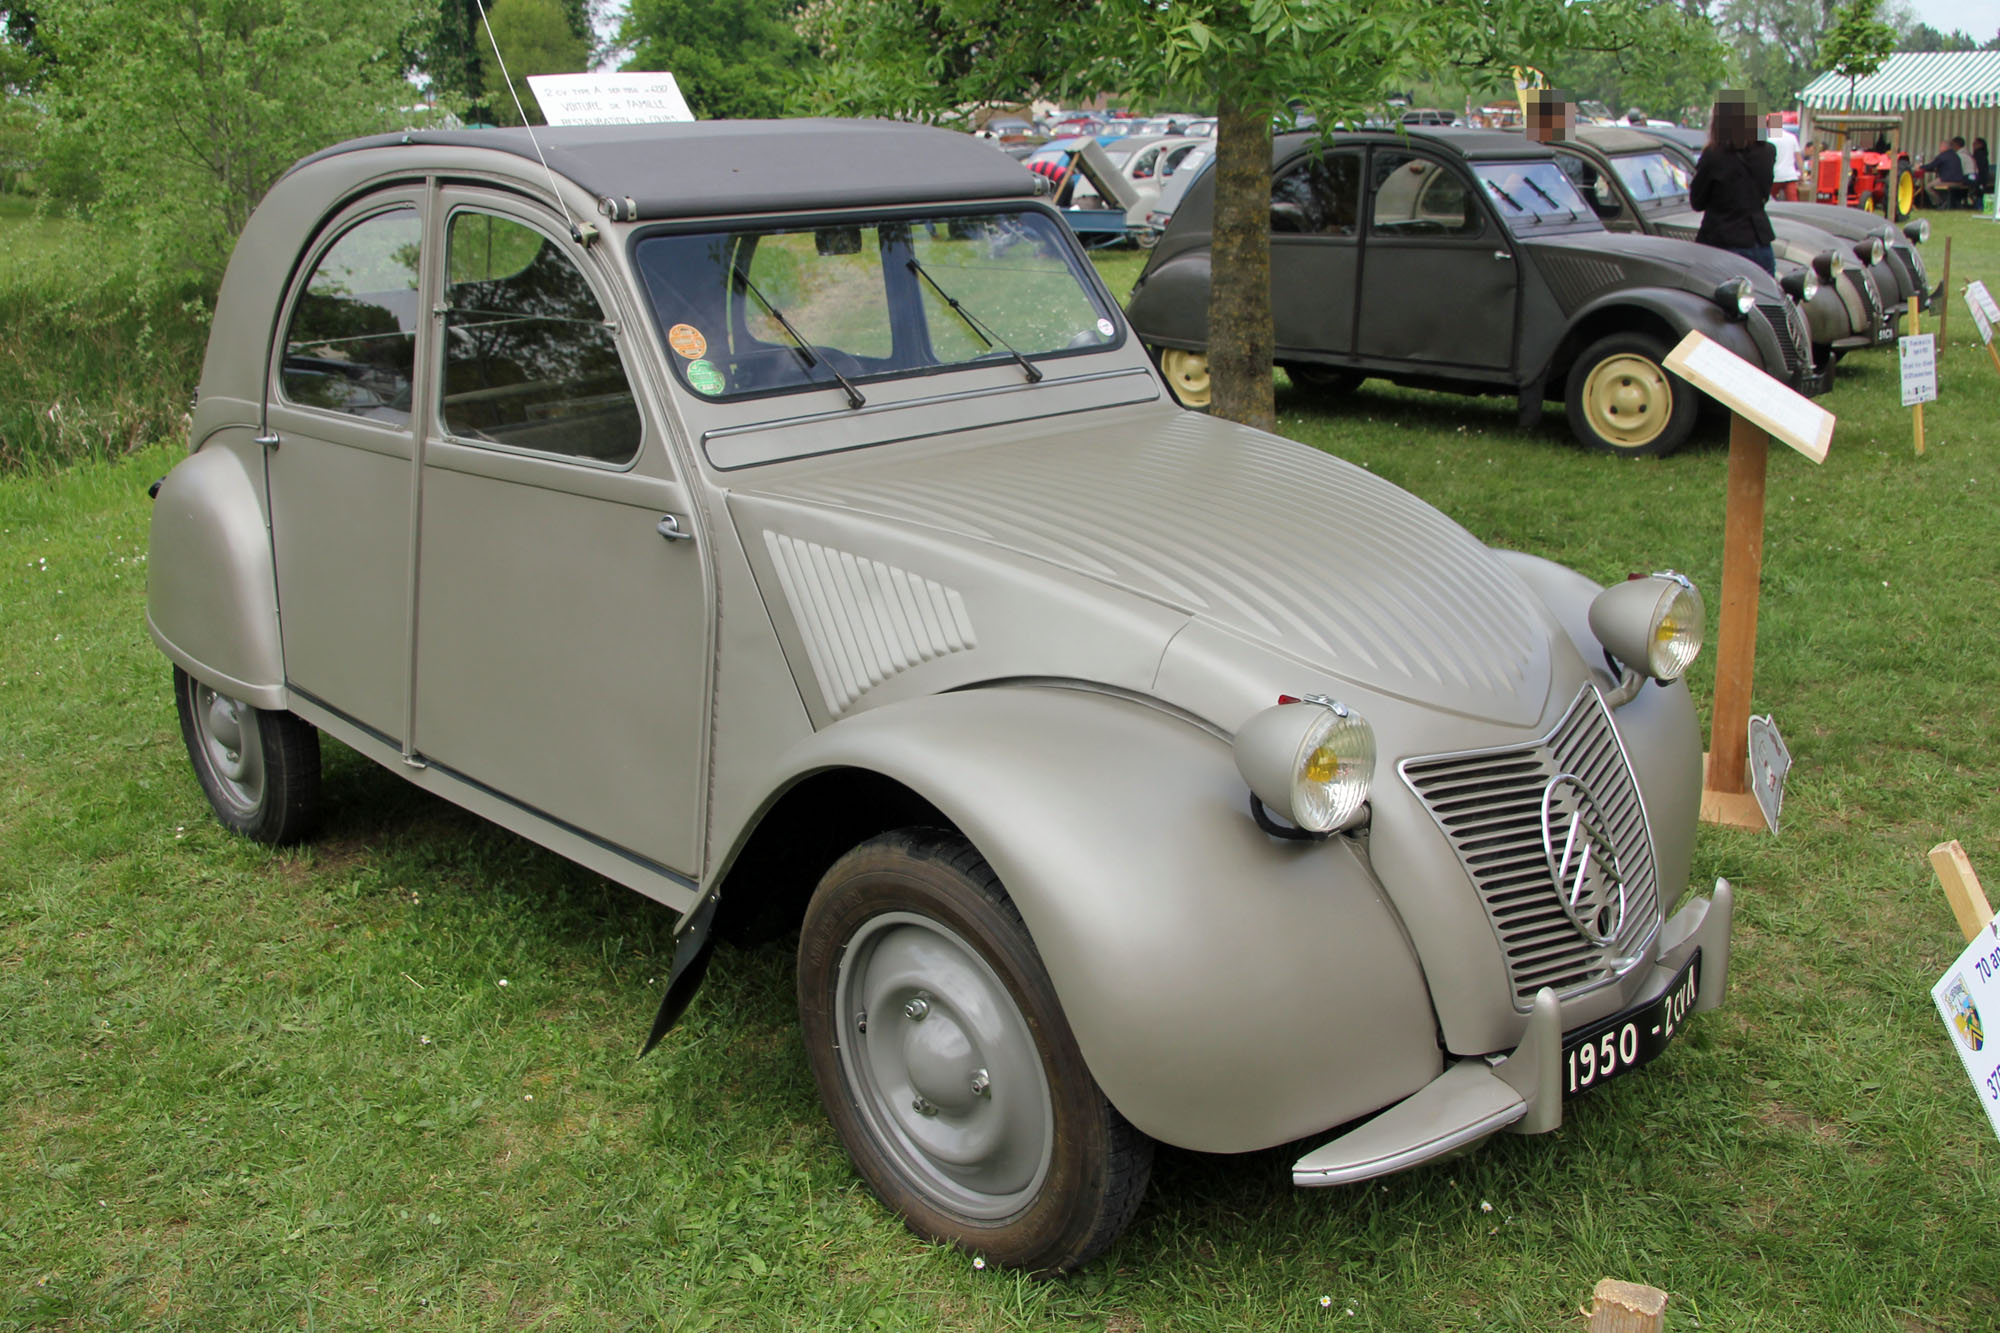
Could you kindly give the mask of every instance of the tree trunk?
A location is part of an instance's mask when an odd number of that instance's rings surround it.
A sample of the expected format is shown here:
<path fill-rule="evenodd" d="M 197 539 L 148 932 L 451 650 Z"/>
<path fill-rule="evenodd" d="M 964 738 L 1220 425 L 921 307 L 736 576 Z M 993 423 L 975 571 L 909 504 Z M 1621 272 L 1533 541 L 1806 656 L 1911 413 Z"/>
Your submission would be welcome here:
<path fill-rule="evenodd" d="M 1261 105 L 1246 107 L 1225 97 L 1218 118 L 1208 349 L 1213 415 L 1266 430 L 1274 429 L 1273 336 L 1270 297 L 1269 207 L 1272 151 L 1269 111 Z"/>

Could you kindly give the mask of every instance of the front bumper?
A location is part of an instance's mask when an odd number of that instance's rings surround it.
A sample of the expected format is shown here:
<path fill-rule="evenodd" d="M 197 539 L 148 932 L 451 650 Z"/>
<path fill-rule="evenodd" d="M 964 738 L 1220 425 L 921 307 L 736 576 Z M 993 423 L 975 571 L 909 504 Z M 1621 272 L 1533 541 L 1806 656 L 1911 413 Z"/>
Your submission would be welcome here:
<path fill-rule="evenodd" d="M 1561 1125 L 1563 1032 L 1559 1005 L 1552 990 L 1538 993 L 1523 1041 L 1510 1055 L 1494 1060 L 1475 1058 L 1457 1061 L 1423 1089 L 1298 1160 L 1293 1167 L 1294 1185 L 1308 1187 L 1346 1184 L 1394 1173 L 1462 1150 L 1505 1128 L 1520 1133 L 1545 1133 Z M 1719 879 L 1710 898 L 1690 900 L 1662 926 L 1658 956 L 1647 983 L 1624 1013 L 1638 1012 L 1659 999 L 1698 950 L 1702 955 L 1695 1013 L 1720 1006 L 1728 981 L 1734 889 Z"/>

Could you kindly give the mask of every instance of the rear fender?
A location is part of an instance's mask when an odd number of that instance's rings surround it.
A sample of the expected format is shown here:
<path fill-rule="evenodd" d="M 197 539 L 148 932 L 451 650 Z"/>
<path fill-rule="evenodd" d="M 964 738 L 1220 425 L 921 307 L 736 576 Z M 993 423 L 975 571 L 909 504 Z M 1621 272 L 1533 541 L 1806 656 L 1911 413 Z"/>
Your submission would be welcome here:
<path fill-rule="evenodd" d="M 288 708 L 277 608 L 276 585 L 264 501 L 261 448 L 247 442 L 248 431 L 235 431 L 247 438 L 240 446 L 216 438 L 182 461 L 160 482 L 151 517 L 147 622 L 151 635 L 166 655 L 191 675 L 223 693 L 265 709 Z"/>
<path fill-rule="evenodd" d="M 1211 271 L 1209 249 L 1204 246 L 1183 250 L 1147 273 L 1127 304 L 1127 318 L 1146 344 L 1204 351 L 1208 340 L 1208 303 Z"/>
<path fill-rule="evenodd" d="M 898 702 L 843 719 L 808 739 L 788 755 L 786 785 L 830 768 L 862 768 L 896 780 L 934 804 L 988 859 L 1022 914 L 1090 1068 L 1112 1103 L 1143 1132 L 1171 1144 L 1203 1151 L 1245 1151 L 1290 1141 L 1391 1104 L 1428 1083 L 1442 1068 L 1434 1014 L 1416 956 L 1355 839 L 1287 843 L 1257 829 L 1228 743 L 1176 715 L 1125 698 L 1059 686 L 982 688 Z"/>

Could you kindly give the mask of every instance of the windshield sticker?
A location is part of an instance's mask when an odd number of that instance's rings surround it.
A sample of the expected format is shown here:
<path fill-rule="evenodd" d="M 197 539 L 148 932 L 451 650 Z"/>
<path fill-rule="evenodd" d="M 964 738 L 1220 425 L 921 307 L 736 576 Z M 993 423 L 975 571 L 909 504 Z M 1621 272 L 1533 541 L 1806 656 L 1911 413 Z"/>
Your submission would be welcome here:
<path fill-rule="evenodd" d="M 668 332 L 668 344 L 674 352 L 691 361 L 703 357 L 707 349 L 706 339 L 699 330 L 690 324 L 679 323 L 672 326 Z"/>
<path fill-rule="evenodd" d="M 690 362 L 686 372 L 688 381 L 693 388 L 704 395 L 713 396 L 723 393 L 726 387 L 724 377 L 719 369 L 710 361 L 697 359 Z"/>
<path fill-rule="evenodd" d="M 1100 335 L 1104 338 L 1109 339 L 1114 336 L 1114 326 L 1108 318 L 1099 318 L 1096 323 L 1096 327 Z"/>

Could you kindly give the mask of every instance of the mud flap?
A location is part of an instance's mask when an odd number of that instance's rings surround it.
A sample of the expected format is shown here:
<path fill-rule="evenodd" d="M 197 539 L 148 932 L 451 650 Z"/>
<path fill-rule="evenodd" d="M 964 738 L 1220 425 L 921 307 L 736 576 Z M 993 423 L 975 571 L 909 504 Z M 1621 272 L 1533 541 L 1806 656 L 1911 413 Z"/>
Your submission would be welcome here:
<path fill-rule="evenodd" d="M 666 991 L 646 1042 L 639 1053 L 641 1059 L 655 1048 L 685 1012 L 705 976 L 714 946 L 711 929 L 720 895 L 712 890 L 691 912 L 678 930 L 674 958 Z"/>

